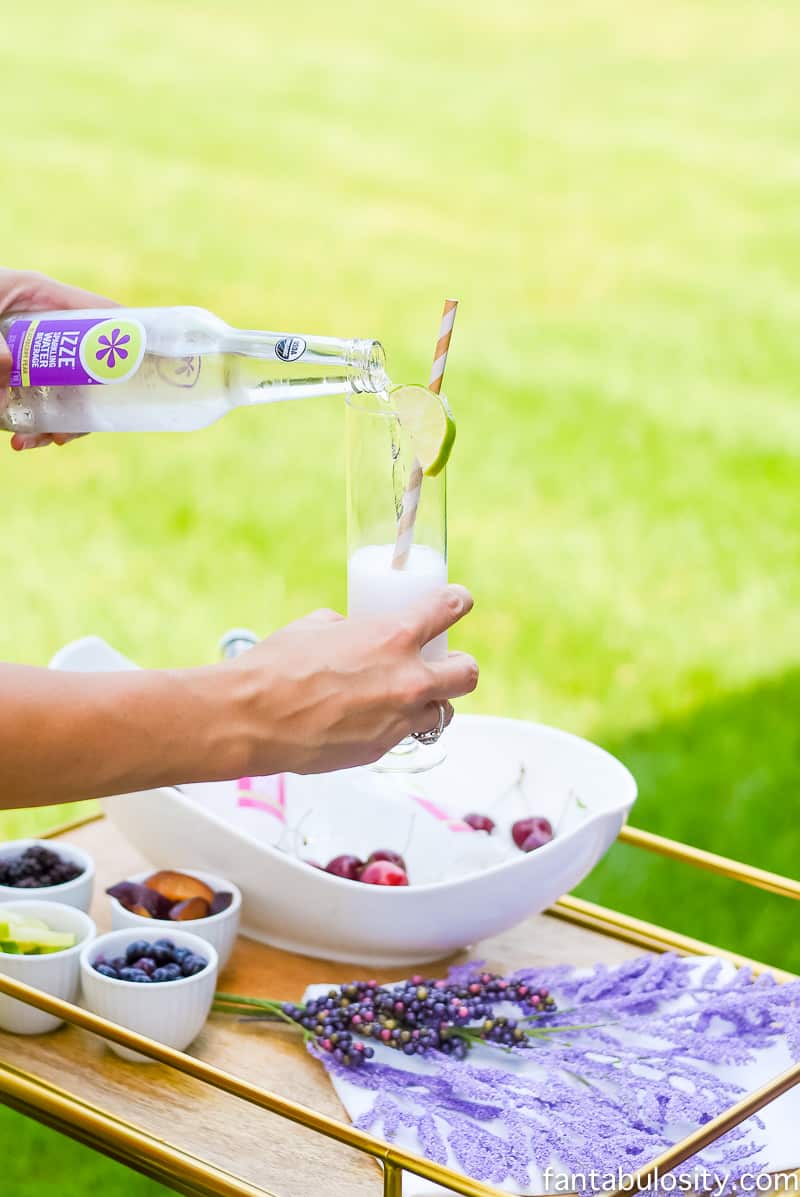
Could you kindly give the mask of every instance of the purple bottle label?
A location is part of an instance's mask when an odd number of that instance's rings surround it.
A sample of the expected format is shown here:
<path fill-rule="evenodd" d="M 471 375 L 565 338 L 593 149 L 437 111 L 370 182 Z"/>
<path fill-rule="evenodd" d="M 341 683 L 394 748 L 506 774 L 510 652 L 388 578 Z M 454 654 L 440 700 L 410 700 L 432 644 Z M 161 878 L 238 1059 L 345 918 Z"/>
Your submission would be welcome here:
<path fill-rule="evenodd" d="M 6 338 L 12 359 L 11 387 L 113 384 L 126 381 L 134 375 L 140 364 L 146 348 L 146 335 L 144 327 L 139 321 L 126 317 L 103 317 L 85 318 L 63 315 L 56 318 L 34 317 L 16 320 L 9 327 Z"/>

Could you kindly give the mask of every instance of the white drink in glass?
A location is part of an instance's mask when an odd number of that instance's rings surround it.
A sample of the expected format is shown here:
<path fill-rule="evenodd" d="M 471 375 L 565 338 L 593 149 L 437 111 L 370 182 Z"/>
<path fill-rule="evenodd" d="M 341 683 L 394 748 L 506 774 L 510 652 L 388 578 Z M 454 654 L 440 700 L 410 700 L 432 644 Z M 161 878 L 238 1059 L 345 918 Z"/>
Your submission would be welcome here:
<path fill-rule="evenodd" d="M 357 617 L 396 614 L 403 611 L 433 591 L 447 584 L 447 564 L 442 554 L 432 547 L 422 544 L 413 544 L 404 568 L 392 569 L 393 543 L 361 546 L 350 556 L 348 564 L 348 612 L 351 617 Z M 428 643 L 423 650 L 423 657 L 429 661 L 441 660 L 447 656 L 447 633 L 443 632 Z"/>

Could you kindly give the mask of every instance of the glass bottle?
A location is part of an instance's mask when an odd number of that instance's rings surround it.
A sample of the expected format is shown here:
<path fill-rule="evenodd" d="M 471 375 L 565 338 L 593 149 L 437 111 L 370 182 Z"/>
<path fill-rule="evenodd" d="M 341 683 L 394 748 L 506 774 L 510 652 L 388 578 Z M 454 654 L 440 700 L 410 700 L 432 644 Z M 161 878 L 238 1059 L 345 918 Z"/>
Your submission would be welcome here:
<path fill-rule="evenodd" d="M 353 340 L 234 329 L 210 312 L 194 307 L 92 309 L 5 316 L 0 322 L 0 331 L 12 355 L 11 389 L 4 406 L 0 395 L 0 427 L 19 433 L 74 433 L 108 431 L 187 431 L 207 426 L 235 407 L 302 398 L 382 391 L 388 387 L 383 348 L 376 339 Z"/>

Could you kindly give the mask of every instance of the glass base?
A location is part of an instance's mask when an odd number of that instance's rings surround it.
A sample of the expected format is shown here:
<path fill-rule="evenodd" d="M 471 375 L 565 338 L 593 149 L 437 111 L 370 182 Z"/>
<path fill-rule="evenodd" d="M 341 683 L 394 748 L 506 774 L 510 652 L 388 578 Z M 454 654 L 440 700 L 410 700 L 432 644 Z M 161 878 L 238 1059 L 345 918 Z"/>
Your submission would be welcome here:
<path fill-rule="evenodd" d="M 382 773 L 419 773 L 429 770 L 442 763 L 446 756 L 446 750 L 440 741 L 432 745 L 422 745 L 410 735 L 371 766 L 374 771 Z"/>

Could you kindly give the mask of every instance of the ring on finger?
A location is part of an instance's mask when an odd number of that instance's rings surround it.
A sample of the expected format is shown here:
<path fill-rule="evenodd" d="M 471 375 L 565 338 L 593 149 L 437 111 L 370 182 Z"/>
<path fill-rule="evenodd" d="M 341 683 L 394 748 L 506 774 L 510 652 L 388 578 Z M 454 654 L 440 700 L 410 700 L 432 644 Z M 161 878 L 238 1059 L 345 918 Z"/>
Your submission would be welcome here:
<path fill-rule="evenodd" d="M 444 703 L 440 701 L 437 703 L 439 715 L 437 726 L 422 732 L 416 732 L 412 733 L 413 738 L 423 745 L 433 745 L 439 740 L 444 730 L 446 718 L 446 707 Z"/>

